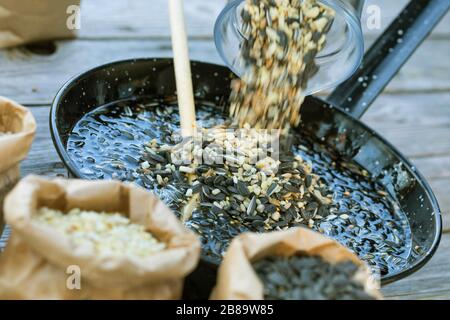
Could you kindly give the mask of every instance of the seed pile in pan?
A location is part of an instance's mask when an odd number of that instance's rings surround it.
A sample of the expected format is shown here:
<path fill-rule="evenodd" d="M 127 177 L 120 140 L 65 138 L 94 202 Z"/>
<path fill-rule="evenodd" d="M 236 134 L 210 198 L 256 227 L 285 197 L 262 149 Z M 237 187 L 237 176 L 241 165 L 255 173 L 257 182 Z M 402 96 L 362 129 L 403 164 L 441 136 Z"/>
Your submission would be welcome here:
<path fill-rule="evenodd" d="M 241 49 L 241 61 L 246 70 L 241 80 L 235 80 L 232 85 L 230 113 L 232 117 L 236 119 L 240 127 L 247 123 L 256 128 L 273 129 L 288 129 L 289 125 L 298 126 L 300 119 L 299 111 L 304 99 L 303 91 L 307 85 L 307 81 L 319 70 L 314 61 L 317 54 L 324 47 L 327 33 L 333 20 L 334 11 L 318 3 L 314 0 L 246 0 L 241 15 L 243 23 L 242 30 L 245 36 Z"/>
<path fill-rule="evenodd" d="M 386 193 L 385 189 L 356 164 L 334 153 L 320 141 L 303 131 L 292 140 L 292 148 L 288 151 L 280 149 L 277 177 L 282 189 L 269 197 L 280 201 L 280 216 L 278 222 L 271 218 L 265 223 L 273 206 L 264 194 L 255 199 L 255 217 L 239 210 L 242 202 L 247 209 L 255 193 L 245 196 L 246 190 L 240 187 L 244 201 L 238 199 L 233 195 L 241 196 L 233 180 L 232 166 L 224 173 L 224 165 L 198 165 L 197 182 L 187 180 L 192 174 L 179 171 L 178 164 L 173 171 L 171 159 L 162 145 L 176 145 L 180 140 L 174 133 L 179 131 L 179 121 L 177 107 L 162 100 L 133 100 L 105 106 L 86 114 L 73 129 L 68 139 L 67 150 L 74 164 L 86 179 L 118 179 L 124 181 L 132 181 L 156 193 L 181 217 L 186 204 L 196 194 L 200 197 L 191 217 L 185 221 L 186 225 L 198 233 L 202 242 L 203 254 L 218 262 L 233 237 L 243 232 L 283 228 L 287 226 L 308 225 L 311 218 L 315 224 L 311 228 L 332 237 L 348 247 L 373 266 L 380 267 L 382 274 L 394 273 L 404 266 L 410 253 L 412 244 L 410 227 L 406 216 L 399 208 L 396 200 Z M 197 106 L 197 119 L 201 127 L 208 128 L 231 124 L 217 107 L 204 104 Z M 291 187 L 284 180 L 297 187 L 296 193 L 304 185 L 303 208 L 295 200 L 287 210 L 281 203 L 282 198 Z M 221 203 L 223 195 L 230 197 L 230 207 L 216 208 L 215 202 Z M 259 203 L 264 205 L 263 213 L 258 212 Z M 282 176 L 287 173 L 293 174 L 288 180 Z M 308 190 L 310 178 L 314 189 Z M 248 190 L 252 182 L 244 181 Z M 216 174 L 208 177 L 210 169 Z M 219 188 L 226 188 L 227 195 Z M 322 198 L 314 191 L 320 191 Z M 191 197 L 188 189 L 192 189 Z M 195 189 L 201 187 L 201 192 Z M 328 204 L 330 197 L 333 201 Z"/>
<path fill-rule="evenodd" d="M 172 184 L 175 178 L 182 190 L 186 190 L 182 214 L 184 221 L 189 220 L 195 208 L 206 211 L 211 211 L 218 216 L 226 216 L 232 224 L 238 224 L 260 232 L 283 229 L 302 224 L 312 227 L 330 212 L 328 208 L 332 201 L 330 194 L 327 198 L 325 184 L 320 184 L 317 176 L 312 173 L 311 166 L 300 157 L 292 154 L 283 154 L 279 160 L 271 157 L 270 135 L 255 136 L 255 131 L 246 126 L 240 131 L 223 131 L 217 128 L 211 131 L 204 130 L 202 149 L 196 149 L 188 143 L 184 145 L 188 150 L 193 149 L 194 155 L 200 155 L 204 161 L 216 154 L 224 154 L 222 163 L 181 165 L 175 165 L 169 160 L 182 151 L 175 151 L 173 146 L 160 145 L 154 140 L 147 144 L 143 157 L 144 161 L 139 172 L 161 186 Z M 252 156 L 265 155 L 252 166 Z M 192 225 L 201 233 L 201 229 L 193 223 Z M 225 154 L 225 150 L 234 156 Z"/>
<path fill-rule="evenodd" d="M 336 264 L 331 264 L 320 257 L 298 256 L 292 256 L 290 257 L 268 257 L 253 263 L 253 267 L 264 286 L 264 298 L 268 300 L 371 300 L 375 299 L 364 290 L 364 286 L 360 283 L 353 279 L 360 268 L 351 262 L 343 262 Z"/>

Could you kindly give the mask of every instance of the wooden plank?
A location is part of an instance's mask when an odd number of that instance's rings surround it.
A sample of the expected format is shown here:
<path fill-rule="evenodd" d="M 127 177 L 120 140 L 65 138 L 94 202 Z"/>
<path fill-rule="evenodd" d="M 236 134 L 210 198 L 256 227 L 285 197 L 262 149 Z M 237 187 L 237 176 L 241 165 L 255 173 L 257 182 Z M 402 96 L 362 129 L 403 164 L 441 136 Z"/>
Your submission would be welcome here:
<path fill-rule="evenodd" d="M 363 120 L 371 126 L 378 130 L 387 130 L 401 127 L 416 126 L 437 126 L 444 127 L 450 125 L 450 92 L 444 92 L 440 93 L 431 93 L 427 94 L 417 93 L 391 95 L 383 94 L 376 100 L 363 117 Z"/>
<path fill-rule="evenodd" d="M 10 237 L 11 231 L 9 227 L 10 226 L 5 226 L 4 230 L 3 231 L 0 235 L 0 253 L 3 251 L 7 244 L 8 240 Z"/>
<path fill-rule="evenodd" d="M 437 199 L 442 213 L 443 225 L 443 230 L 449 232 L 450 232 L 450 178 L 444 178 L 442 179 L 428 179 L 429 183 Z"/>
<path fill-rule="evenodd" d="M 419 126 L 413 127 L 406 127 L 406 126 L 395 128 L 380 130 L 378 130 L 383 136 L 407 156 L 412 158 L 417 157 L 421 157 L 442 156 L 450 154 L 450 127 L 446 126 L 445 127 Z"/>
<path fill-rule="evenodd" d="M 131 1 L 123 0 L 82 0 L 82 25 L 79 36 L 86 39 L 129 38 L 168 37 L 170 34 L 168 20 L 168 13 L 166 0 L 135 0 Z M 195 38 L 211 38 L 213 34 L 213 29 L 216 18 L 227 2 L 226 0 L 215 0 L 211 1 L 199 0 L 185 0 L 185 6 L 188 34 Z M 367 0 L 362 21 L 363 29 L 369 39 L 375 38 L 393 19 L 409 0 L 398 0 L 394 1 L 384 0 Z M 378 5 L 381 10 L 381 28 L 377 30 L 371 30 L 367 27 L 368 9 L 370 5 Z M 434 37 L 447 37 L 450 33 L 450 16 L 447 16 L 434 33 Z"/>
<path fill-rule="evenodd" d="M 450 40 L 432 40 L 428 39 L 422 44 L 391 82 L 386 89 L 385 92 L 391 93 L 408 92 L 414 93 L 420 91 L 441 92 L 446 91 L 450 91 L 450 60 L 447 53 L 450 52 Z"/>
<path fill-rule="evenodd" d="M 404 279 L 392 284 L 386 286 L 381 289 L 386 298 L 393 299 L 450 299 L 450 271 L 448 267 L 450 263 L 450 256 L 448 253 L 450 249 L 450 234 L 446 232 L 443 236 L 439 247 L 436 253 L 429 263 L 416 273 Z"/>
<path fill-rule="evenodd" d="M 171 56 L 171 49 L 169 40 L 145 40 L 139 41 L 126 40 L 110 42 L 89 42 L 81 41 L 59 42 L 56 54 L 49 56 L 40 56 L 24 53 L 22 49 L 0 51 L 0 59 L 2 66 L 0 73 L 0 94 L 6 95 L 23 103 L 49 103 L 60 85 L 66 80 L 75 74 L 99 64 L 124 58 L 148 56 L 160 57 L 165 56 Z M 446 56 L 450 49 L 450 41 L 441 40 L 439 41 L 427 41 L 389 86 L 387 92 L 396 92 L 433 90 L 438 91 L 450 90 L 450 62 Z M 127 29 L 120 23 L 133 23 L 141 21 L 150 21 L 156 25 L 160 24 L 167 18 L 162 15 L 158 18 L 152 19 L 146 15 L 156 13 L 166 5 L 160 1 L 135 1 L 131 3 L 120 1 L 110 2 L 101 4 L 103 0 L 98 2 L 88 1 L 83 1 L 83 22 L 82 34 L 95 34 L 104 30 L 109 31 Z M 214 44 L 210 41 L 191 41 L 191 57 L 195 59 L 218 63 L 222 63 L 216 52 Z M 214 16 L 211 12 L 211 8 L 217 6 L 216 1 L 207 2 L 190 0 L 186 2 L 187 11 L 200 16 L 192 21 L 199 21 L 198 28 L 203 29 L 208 29 L 208 23 L 202 20 L 203 12 L 208 18 Z M 165 34 L 159 29 L 157 33 L 160 37 Z M 134 17 L 134 13 L 144 15 L 140 18 Z M 98 14 L 98 8 L 102 8 L 102 14 Z M 211 6 L 210 9 L 203 8 L 199 10 L 203 6 Z M 389 13 L 396 10 L 382 10 Z M 112 12 L 119 12 L 115 16 Z M 382 8 L 386 5 L 381 3 Z M 141 10 L 148 7 L 148 10 Z"/>
<path fill-rule="evenodd" d="M 450 155 L 450 110 L 448 107 L 450 104 L 450 93 L 419 94 L 381 95 L 363 118 L 366 123 L 380 133 L 402 152 L 409 157 L 415 158 L 442 155 L 440 156 Z"/>
<path fill-rule="evenodd" d="M 143 57 L 168 57 L 172 56 L 170 40 L 141 40 L 91 41 L 58 41 L 58 48 L 55 54 L 46 56 L 31 54 L 20 48 L 0 52 L 0 94 L 25 104 L 50 104 L 60 86 L 73 76 L 96 66 L 113 61 L 124 59 Z M 191 41 L 190 46 L 191 59 L 219 63 L 220 59 L 216 52 L 214 44 L 210 41 Z"/>
<path fill-rule="evenodd" d="M 170 33 L 168 15 L 168 5 L 166 0 L 135 0 L 131 1 L 125 0 L 116 0 L 112 1 L 104 0 L 82 0 L 81 13 L 81 20 L 82 24 L 79 37 L 92 39 L 107 38 L 126 38 L 169 37 Z M 214 25 L 216 18 L 227 2 L 226 0 L 215 0 L 211 1 L 199 0 L 185 0 L 184 4 L 186 16 L 187 31 L 190 36 L 198 38 L 212 38 Z"/>
<path fill-rule="evenodd" d="M 444 180 L 450 178 L 450 158 L 449 154 L 444 156 L 439 156 L 431 157 L 419 158 L 411 159 L 420 172 L 430 180 Z M 450 195 L 450 188 L 448 193 Z"/>
<path fill-rule="evenodd" d="M 32 54 L 22 49 L 0 50 L 0 94 L 16 100 L 25 104 L 49 104 L 63 83 L 73 76 L 95 66 L 116 60 L 139 57 L 168 57 L 172 55 L 170 40 L 130 40 L 98 41 L 76 40 L 57 42 L 57 52 L 48 56 Z M 412 59 L 389 86 L 386 92 L 450 91 L 450 61 L 446 55 L 450 50 L 450 41 L 438 40 L 430 40 L 425 43 L 423 47 L 419 49 Z M 191 59 L 223 64 L 212 41 L 193 40 L 189 43 Z"/>
<path fill-rule="evenodd" d="M 36 107 L 30 108 L 35 118 L 38 125 L 36 135 L 32 147 L 28 156 L 21 164 L 21 171 L 23 177 L 29 174 L 34 174 L 54 177 L 55 176 L 67 176 L 67 171 L 61 161 L 54 147 L 51 137 L 48 118 L 50 108 L 46 106 L 44 107 Z"/>

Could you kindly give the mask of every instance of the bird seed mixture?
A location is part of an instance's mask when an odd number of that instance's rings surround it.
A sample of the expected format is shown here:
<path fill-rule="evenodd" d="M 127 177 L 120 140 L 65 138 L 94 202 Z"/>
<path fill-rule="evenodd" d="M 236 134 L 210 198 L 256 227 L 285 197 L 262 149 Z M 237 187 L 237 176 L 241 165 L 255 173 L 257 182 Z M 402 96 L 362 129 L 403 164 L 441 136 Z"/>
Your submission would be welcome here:
<path fill-rule="evenodd" d="M 85 211 L 78 209 L 72 209 L 66 214 L 60 211 L 44 207 L 39 209 L 38 213 L 33 217 L 33 221 L 43 225 L 49 226 L 69 237 L 72 244 L 76 247 L 83 247 L 90 248 L 100 255 L 126 255 L 144 257 L 165 249 L 165 243 L 159 241 L 141 225 L 131 223 L 129 219 L 119 213 L 102 213 L 91 211 Z"/>
<path fill-rule="evenodd" d="M 300 156 L 295 156 L 291 153 L 284 153 L 279 157 L 272 154 L 274 150 L 271 144 L 271 135 L 260 135 L 246 124 L 243 129 L 229 131 L 224 128 L 211 130 L 203 129 L 203 144 L 197 144 L 193 142 L 183 144 L 186 153 L 191 152 L 205 163 L 209 160 L 220 159 L 218 163 L 178 165 L 174 165 L 174 156 L 183 156 L 183 151 L 169 145 L 159 145 L 155 139 L 145 146 L 144 161 L 141 165 L 140 173 L 150 177 L 160 185 L 165 186 L 178 182 L 185 183 L 179 190 L 186 190 L 182 216 L 185 221 L 190 219 L 193 211 L 198 208 L 231 217 L 231 223 L 249 227 L 260 232 L 265 232 L 294 225 L 305 224 L 312 228 L 319 219 L 328 214 L 326 206 L 332 203 L 331 195 L 326 195 L 325 186 L 312 171 L 311 165 L 303 160 Z M 163 165 L 162 159 L 172 159 Z M 195 223 L 192 227 L 197 228 Z"/>
<path fill-rule="evenodd" d="M 326 41 L 326 35 L 333 21 L 334 14 L 333 10 L 320 4 L 315 0 L 246 0 L 241 15 L 243 23 L 242 30 L 245 37 L 241 49 L 241 61 L 246 70 L 241 79 L 233 81 L 232 88 L 230 114 L 241 127 L 247 123 L 253 128 L 276 129 L 282 129 L 286 132 L 290 126 L 298 126 L 300 119 L 299 111 L 304 99 L 303 93 L 308 81 L 318 70 L 314 60 L 319 52 L 323 49 Z"/>

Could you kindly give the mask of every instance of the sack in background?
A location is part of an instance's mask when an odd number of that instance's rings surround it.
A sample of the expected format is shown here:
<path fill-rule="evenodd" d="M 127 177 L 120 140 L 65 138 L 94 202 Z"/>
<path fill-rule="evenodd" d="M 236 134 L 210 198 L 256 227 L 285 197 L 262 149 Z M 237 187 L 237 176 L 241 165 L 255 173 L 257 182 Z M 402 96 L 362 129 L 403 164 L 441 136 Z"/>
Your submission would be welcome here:
<path fill-rule="evenodd" d="M 38 41 L 55 39 L 70 38 L 75 36 L 76 30 L 72 30 L 67 27 L 67 21 L 70 16 L 67 12 L 67 8 L 72 5 L 80 6 L 80 0 L 0 0 L 0 48 L 4 48 Z"/>
<path fill-rule="evenodd" d="M 0 136 L 0 236 L 4 228 L 3 215 L 3 201 L 7 194 L 14 186 L 20 178 L 19 164 L 27 155 L 30 149 L 36 130 L 36 123 L 33 116 L 29 110 L 10 100 L 0 96 L 0 133 L 10 133 L 10 134 Z"/>
<path fill-rule="evenodd" d="M 381 294 L 376 290 L 368 268 L 357 256 L 335 241 L 306 228 L 292 228 L 286 231 L 274 232 L 264 234 L 248 233 L 243 234 L 233 239 L 226 253 L 218 272 L 217 282 L 210 298 L 216 300 L 262 300 L 264 296 L 264 288 L 253 268 L 251 263 L 268 256 L 291 256 L 299 253 L 314 256 L 319 256 L 331 263 L 336 263 L 344 261 L 351 261 L 362 268 L 356 276 L 356 280 L 364 284 L 366 291 L 374 297 L 381 298 Z"/>
<path fill-rule="evenodd" d="M 12 236 L 4 252 L 0 257 L 0 299 L 177 299 L 181 298 L 184 279 L 197 265 L 200 253 L 200 242 L 192 231 L 186 229 L 168 207 L 153 194 L 137 186 L 116 181 L 91 181 L 58 179 L 50 180 L 33 176 L 21 180 L 5 200 L 5 219 L 12 229 Z M 106 258 L 98 256 L 91 249 L 79 247 L 74 251 L 68 238 L 52 228 L 38 224 L 31 219 L 38 209 L 44 206 L 66 212 L 74 208 L 103 212 L 118 212 L 124 214 L 134 223 L 141 224 L 159 240 L 166 243 L 166 249 L 144 257 L 115 256 Z M 81 289 L 72 289 L 66 285 L 70 274 L 66 273 L 68 266 L 77 266 L 81 272 Z"/>

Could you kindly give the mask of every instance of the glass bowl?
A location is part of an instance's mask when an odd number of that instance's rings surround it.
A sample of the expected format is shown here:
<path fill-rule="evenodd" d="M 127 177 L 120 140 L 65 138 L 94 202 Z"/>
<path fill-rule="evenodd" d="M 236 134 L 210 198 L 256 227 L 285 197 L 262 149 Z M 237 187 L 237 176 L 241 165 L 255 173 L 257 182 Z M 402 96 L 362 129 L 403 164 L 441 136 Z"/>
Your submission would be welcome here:
<path fill-rule="evenodd" d="M 320 70 L 309 81 L 305 92 L 307 96 L 321 91 L 335 87 L 350 77 L 358 68 L 362 60 L 364 52 L 364 44 L 362 31 L 359 16 L 359 12 L 351 5 L 343 0 L 320 0 L 319 2 L 331 8 L 335 11 L 335 18 L 328 34 L 326 44 L 322 51 L 318 53 L 315 62 Z M 214 31 L 215 44 L 219 54 L 228 67 L 239 76 L 242 76 L 245 70 L 240 61 L 240 48 L 245 36 L 241 31 L 242 21 L 240 13 L 244 4 L 245 0 L 235 0 L 228 3 L 217 18 Z"/>

